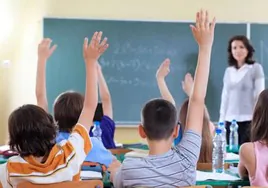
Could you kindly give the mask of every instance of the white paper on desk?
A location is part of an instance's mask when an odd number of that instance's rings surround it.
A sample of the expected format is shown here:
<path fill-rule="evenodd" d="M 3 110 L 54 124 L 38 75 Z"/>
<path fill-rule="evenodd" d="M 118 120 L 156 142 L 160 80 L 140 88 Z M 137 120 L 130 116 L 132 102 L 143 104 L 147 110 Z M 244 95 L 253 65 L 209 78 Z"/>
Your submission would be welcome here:
<path fill-rule="evenodd" d="M 4 145 L 0 146 L 0 151 L 5 151 L 10 149 L 9 145 Z"/>
<path fill-rule="evenodd" d="M 227 153 L 226 156 L 225 160 L 239 160 L 239 155 L 237 154 L 231 153 Z"/>
<path fill-rule="evenodd" d="M 141 158 L 145 157 L 149 155 L 149 150 L 135 149 L 131 149 L 134 150 L 125 154 L 125 158 L 131 157 L 136 158 Z"/>
<path fill-rule="evenodd" d="M 101 172 L 91 171 L 81 171 L 81 172 L 80 176 L 82 180 L 93 179 L 102 179 L 102 174 Z"/>
<path fill-rule="evenodd" d="M 240 180 L 240 178 L 227 174 L 223 173 L 215 173 L 209 172 L 197 171 L 196 176 L 197 174 L 196 179 L 197 181 L 214 180 L 222 180 L 231 181 Z"/>

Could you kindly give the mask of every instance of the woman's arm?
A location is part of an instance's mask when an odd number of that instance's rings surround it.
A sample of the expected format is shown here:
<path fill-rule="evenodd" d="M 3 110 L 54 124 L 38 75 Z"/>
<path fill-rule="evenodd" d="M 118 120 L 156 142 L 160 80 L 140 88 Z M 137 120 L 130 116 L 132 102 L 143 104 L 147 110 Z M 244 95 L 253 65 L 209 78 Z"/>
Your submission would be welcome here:
<path fill-rule="evenodd" d="M 254 87 L 255 85 L 254 90 L 254 97 L 256 103 L 257 100 L 259 95 L 265 88 L 265 77 L 264 73 L 263 68 L 259 63 L 256 63 L 255 66 L 255 74 Z"/>
<path fill-rule="evenodd" d="M 156 75 L 158 87 L 160 91 L 162 98 L 170 102 L 174 105 L 175 105 L 175 101 L 170 92 L 166 84 L 165 79 L 165 78 L 168 74 L 170 70 L 169 68 L 170 64 L 170 60 L 169 59 L 165 59 L 162 63 L 157 71 Z"/>
<path fill-rule="evenodd" d="M 228 72 L 229 69 L 227 68 L 225 71 L 223 81 L 223 86 L 221 98 L 220 112 L 220 116 L 219 120 L 220 122 L 225 121 L 226 109 L 227 109 L 228 99 Z"/>

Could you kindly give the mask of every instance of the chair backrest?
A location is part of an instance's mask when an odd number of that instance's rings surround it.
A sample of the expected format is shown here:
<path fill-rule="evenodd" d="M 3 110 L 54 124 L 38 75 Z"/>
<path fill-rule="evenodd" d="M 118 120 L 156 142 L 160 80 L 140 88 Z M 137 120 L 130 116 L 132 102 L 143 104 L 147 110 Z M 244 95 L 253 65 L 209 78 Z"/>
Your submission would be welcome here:
<path fill-rule="evenodd" d="M 117 148 L 115 149 L 109 149 L 113 155 L 118 155 L 125 154 L 133 150 L 122 148 Z"/>
<path fill-rule="evenodd" d="M 120 160 L 118 161 L 123 162 L 125 158 L 125 154 L 132 151 L 133 150 L 122 148 L 117 148 L 115 149 L 109 149 L 114 156 L 116 156 L 117 160 Z"/>
<path fill-rule="evenodd" d="M 65 182 L 50 184 L 33 184 L 29 182 L 25 182 L 21 183 L 16 187 L 18 188 L 26 188 L 24 187 L 31 188 L 57 188 L 61 187 L 68 188 L 103 188 L 103 182 L 100 180 L 86 180 L 84 181 L 75 181 Z"/>
<path fill-rule="evenodd" d="M 197 163 L 197 170 L 204 171 L 211 171 L 212 169 L 212 163 Z M 226 163 L 225 162 L 224 167 L 225 170 L 229 168 L 230 166 L 231 165 Z"/>

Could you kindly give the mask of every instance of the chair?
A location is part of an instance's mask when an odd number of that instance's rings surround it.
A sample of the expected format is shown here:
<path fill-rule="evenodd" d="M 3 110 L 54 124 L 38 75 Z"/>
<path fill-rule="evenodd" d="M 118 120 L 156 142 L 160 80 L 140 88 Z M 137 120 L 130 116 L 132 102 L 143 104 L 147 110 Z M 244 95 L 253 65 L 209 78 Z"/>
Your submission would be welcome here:
<path fill-rule="evenodd" d="M 212 171 L 212 163 L 197 163 L 197 170 L 204 171 Z M 230 165 L 230 164 L 225 163 L 224 166 L 225 171 L 227 169 L 229 169 Z"/>
<path fill-rule="evenodd" d="M 120 160 L 118 161 L 123 162 L 125 158 L 125 154 L 132 151 L 132 150 L 124 148 L 117 148 L 115 149 L 109 149 L 114 156 L 116 156 L 117 160 Z"/>
<path fill-rule="evenodd" d="M 125 154 L 132 151 L 132 150 L 124 148 L 118 148 L 114 149 L 109 149 L 113 155 L 118 155 Z"/>
<path fill-rule="evenodd" d="M 65 182 L 49 184 L 34 184 L 29 182 L 25 182 L 21 183 L 16 187 L 19 188 L 62 188 L 60 187 L 69 188 L 103 188 L 103 182 L 100 180 L 87 180 L 83 181 L 75 181 Z"/>

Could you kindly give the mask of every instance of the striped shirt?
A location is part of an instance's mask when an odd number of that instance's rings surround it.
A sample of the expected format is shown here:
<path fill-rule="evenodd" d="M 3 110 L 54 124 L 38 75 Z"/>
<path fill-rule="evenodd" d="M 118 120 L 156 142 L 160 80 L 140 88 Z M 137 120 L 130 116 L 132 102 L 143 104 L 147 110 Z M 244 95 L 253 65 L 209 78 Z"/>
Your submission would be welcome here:
<path fill-rule="evenodd" d="M 116 188 L 128 187 L 143 186 L 148 187 L 171 188 L 175 188 L 179 186 L 186 186 L 195 185 L 196 179 L 196 166 L 199 156 L 201 144 L 201 139 L 200 135 L 192 131 L 188 130 L 183 135 L 182 139 L 179 144 L 170 150 L 166 153 L 162 155 L 151 155 L 147 157 L 143 158 L 126 158 L 122 165 L 118 170 L 114 176 L 113 183 Z"/>
<path fill-rule="evenodd" d="M 79 124 L 77 124 L 68 140 L 64 140 L 54 146 L 51 151 L 45 163 L 40 163 L 32 156 L 25 157 L 23 158 L 19 156 L 11 157 L 6 164 L 0 166 L 0 178 L 2 186 L 6 188 L 15 187 L 20 183 L 26 181 L 31 182 L 35 184 L 48 184 L 66 181 L 80 181 L 80 172 L 81 166 L 89 151 L 91 150 L 92 146 L 88 133 L 85 127 Z"/>

